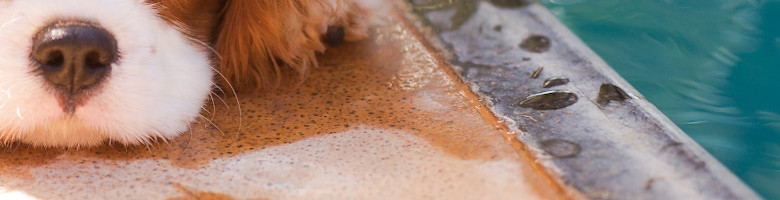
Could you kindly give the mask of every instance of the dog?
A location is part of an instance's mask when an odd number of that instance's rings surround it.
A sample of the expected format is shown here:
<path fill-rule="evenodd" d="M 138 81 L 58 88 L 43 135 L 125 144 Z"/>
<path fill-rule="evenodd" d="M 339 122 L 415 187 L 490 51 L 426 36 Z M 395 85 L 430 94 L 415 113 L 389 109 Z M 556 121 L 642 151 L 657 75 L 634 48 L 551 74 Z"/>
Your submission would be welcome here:
<path fill-rule="evenodd" d="M 146 144 L 156 139 L 171 139 L 184 132 L 197 117 L 209 94 L 219 87 L 232 89 L 239 92 L 257 90 L 280 79 L 284 70 L 303 75 L 317 65 L 314 54 L 324 51 L 327 46 L 342 40 L 351 41 L 367 37 L 366 11 L 353 0 L 1 0 L 0 5 L 0 106 L 0 140 L 6 143 L 19 142 L 45 147 L 85 147 L 99 145 L 108 141 L 129 145 Z"/>

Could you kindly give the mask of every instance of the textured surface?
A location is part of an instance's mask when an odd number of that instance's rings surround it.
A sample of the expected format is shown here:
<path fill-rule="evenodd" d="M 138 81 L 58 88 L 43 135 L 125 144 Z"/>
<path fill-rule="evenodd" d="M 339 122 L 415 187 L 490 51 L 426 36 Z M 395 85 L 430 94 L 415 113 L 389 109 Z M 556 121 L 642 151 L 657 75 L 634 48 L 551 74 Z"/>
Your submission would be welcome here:
<path fill-rule="evenodd" d="M 391 199 L 543 199 L 561 199 L 566 192 L 553 182 L 477 100 L 465 85 L 459 83 L 397 15 L 385 13 L 375 21 L 373 38 L 358 43 L 342 45 L 320 57 L 321 64 L 302 85 L 257 95 L 242 95 L 238 98 L 215 99 L 213 104 L 206 106 L 202 119 L 192 126 L 192 130 L 171 141 L 155 143 L 147 147 L 126 147 L 119 145 L 108 145 L 91 149 L 40 149 L 17 144 L 0 149 L 0 197 L 24 197 L 46 199 L 353 199 L 373 199 L 380 197 Z"/>
<path fill-rule="evenodd" d="M 559 179 L 593 199 L 757 199 L 756 195 L 642 97 L 597 56 L 565 28 L 544 8 L 536 4 L 524 6 L 507 5 L 495 0 L 462 0 L 439 4 L 434 1 L 410 0 L 425 23 L 441 41 L 441 45 L 450 56 L 449 60 L 460 74 L 485 101 L 496 115 L 502 118 L 517 133 L 517 138 L 529 146 L 544 165 L 559 174 Z"/>

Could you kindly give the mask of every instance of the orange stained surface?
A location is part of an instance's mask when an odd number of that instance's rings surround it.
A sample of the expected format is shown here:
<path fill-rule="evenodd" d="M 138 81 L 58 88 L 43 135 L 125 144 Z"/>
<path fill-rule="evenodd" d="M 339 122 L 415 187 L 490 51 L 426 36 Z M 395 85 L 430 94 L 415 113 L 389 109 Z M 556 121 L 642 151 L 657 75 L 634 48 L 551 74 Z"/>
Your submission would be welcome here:
<path fill-rule="evenodd" d="M 302 85 L 253 95 L 243 93 L 237 97 L 216 97 L 207 105 L 202 118 L 192 125 L 191 130 L 170 141 L 159 141 L 147 146 L 128 147 L 119 145 L 108 145 L 87 149 L 43 149 L 17 144 L 0 150 L 0 197 L 43 199 L 566 199 L 566 192 L 543 171 L 472 94 L 427 47 L 425 43 L 399 14 L 390 14 L 372 21 L 372 38 L 360 42 L 342 44 L 319 56 L 320 66 L 311 73 Z"/>

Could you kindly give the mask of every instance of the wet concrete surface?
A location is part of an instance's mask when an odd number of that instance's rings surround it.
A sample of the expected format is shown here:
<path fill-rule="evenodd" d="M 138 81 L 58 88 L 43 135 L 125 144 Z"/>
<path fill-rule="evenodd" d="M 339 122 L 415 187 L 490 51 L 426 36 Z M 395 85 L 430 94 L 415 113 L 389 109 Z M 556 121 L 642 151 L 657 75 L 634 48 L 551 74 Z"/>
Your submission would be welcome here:
<path fill-rule="evenodd" d="M 516 134 L 517 138 L 529 147 L 531 153 L 560 180 L 591 199 L 760 199 L 757 195 L 676 126 L 615 72 L 543 7 L 537 4 L 510 6 L 494 0 L 454 0 L 450 1 L 408 0 L 414 7 L 424 27 L 429 27 L 435 45 L 453 66 L 460 76 L 495 114 Z"/>
<path fill-rule="evenodd" d="M 389 13 L 374 20 L 372 38 L 356 43 L 342 44 L 319 56 L 320 67 L 314 70 L 303 84 L 254 95 L 242 94 L 236 98 L 216 96 L 190 131 L 171 141 L 160 141 L 148 146 L 107 145 L 88 149 L 45 149 L 16 144 L 0 149 L 0 198 L 63 199 L 565 199 L 572 196 L 542 169 L 516 139 L 478 100 L 466 85 L 461 84 L 442 60 L 435 56 L 398 12 L 383 11 Z M 550 141 L 551 148 L 563 157 L 576 155 L 581 150 L 560 141 Z"/>

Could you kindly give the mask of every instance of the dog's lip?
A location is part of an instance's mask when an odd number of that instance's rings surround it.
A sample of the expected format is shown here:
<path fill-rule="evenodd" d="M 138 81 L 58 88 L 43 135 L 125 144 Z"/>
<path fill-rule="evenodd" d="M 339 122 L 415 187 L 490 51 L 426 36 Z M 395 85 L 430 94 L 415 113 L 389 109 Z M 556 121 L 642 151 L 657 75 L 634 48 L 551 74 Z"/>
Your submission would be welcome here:
<path fill-rule="evenodd" d="M 94 120 L 97 116 L 99 118 L 100 113 L 91 113 L 93 112 L 88 113 L 78 109 L 74 109 L 72 112 L 68 112 L 57 110 L 53 112 L 57 113 L 47 118 L 46 121 L 54 122 L 57 121 L 63 123 L 69 123 L 67 124 L 75 123 L 85 125 L 93 125 L 100 122 Z"/>
<path fill-rule="evenodd" d="M 70 95 L 60 94 L 56 94 L 59 107 L 61 108 L 63 113 L 67 115 L 74 115 L 74 112 L 75 114 L 77 108 L 83 106 L 84 102 L 84 100 L 79 100 L 81 95 L 76 96 Z"/>
<path fill-rule="evenodd" d="M 63 112 L 68 115 L 73 115 L 75 112 L 77 104 L 75 100 L 72 98 L 68 98 L 66 101 L 65 105 L 61 105 L 62 109 L 63 107 Z"/>
<path fill-rule="evenodd" d="M 85 106 L 94 97 L 100 94 L 102 89 L 102 85 L 92 87 L 73 93 L 65 92 L 61 90 L 54 88 L 49 88 L 50 93 L 56 100 L 58 105 L 62 110 L 62 112 L 69 115 L 73 115 L 79 107 Z M 48 86 L 51 87 L 57 87 L 55 86 Z"/>

